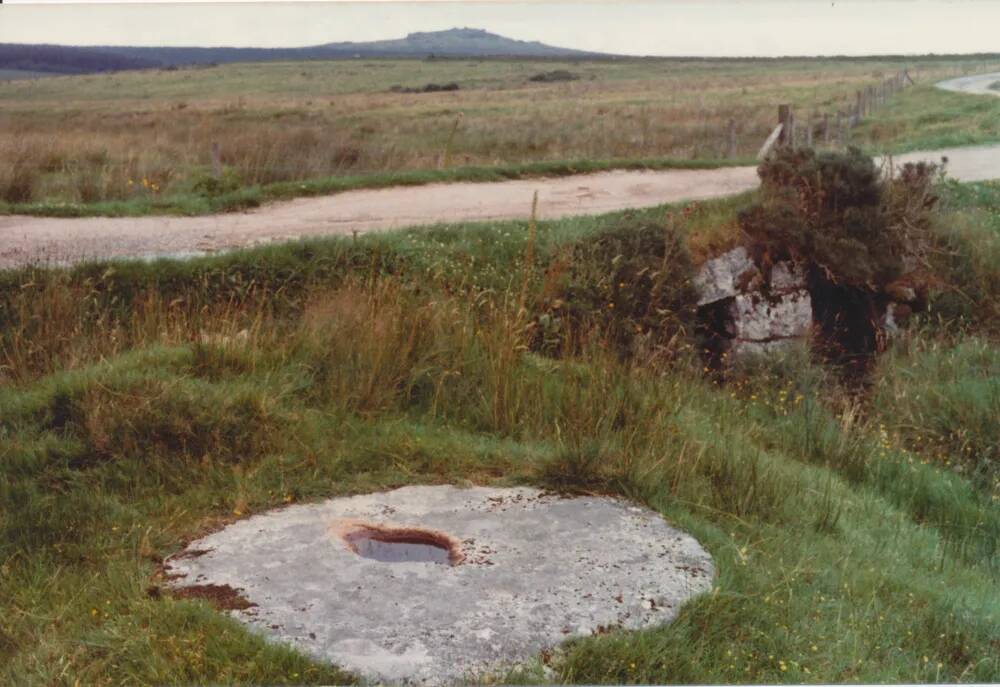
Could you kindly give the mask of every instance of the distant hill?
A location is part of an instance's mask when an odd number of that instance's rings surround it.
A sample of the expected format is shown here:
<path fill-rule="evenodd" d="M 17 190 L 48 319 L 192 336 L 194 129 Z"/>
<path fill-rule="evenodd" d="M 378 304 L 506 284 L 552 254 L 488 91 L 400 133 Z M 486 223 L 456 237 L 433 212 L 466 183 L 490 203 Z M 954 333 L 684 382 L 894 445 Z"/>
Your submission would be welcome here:
<path fill-rule="evenodd" d="M 285 60 L 308 60 L 376 58 L 478 57 L 561 58 L 610 57 L 607 55 L 545 45 L 539 42 L 514 40 L 480 29 L 456 28 L 442 31 L 412 33 L 400 39 L 365 42 L 339 42 L 301 48 L 145 47 L 112 46 L 88 47 L 49 45 L 0 44 L 0 69 L 73 74 L 130 69 L 161 68 L 199 64 Z"/>
<path fill-rule="evenodd" d="M 553 57 L 598 55 L 582 51 L 551 46 L 535 41 L 523 41 L 511 39 L 479 29 L 465 28 L 456 28 L 444 31 L 411 33 L 402 39 L 356 43 L 349 42 L 333 43 L 317 46 L 316 50 L 327 50 L 337 52 L 359 52 L 369 54 L 424 57 L 432 55 L 439 56 Z"/>
<path fill-rule="evenodd" d="M 46 72 L 64 74 L 74 74 L 156 67 L 161 65 L 151 60 L 121 54 L 108 49 L 47 45 L 0 44 L 0 70 L 12 70 L 30 72 Z"/>

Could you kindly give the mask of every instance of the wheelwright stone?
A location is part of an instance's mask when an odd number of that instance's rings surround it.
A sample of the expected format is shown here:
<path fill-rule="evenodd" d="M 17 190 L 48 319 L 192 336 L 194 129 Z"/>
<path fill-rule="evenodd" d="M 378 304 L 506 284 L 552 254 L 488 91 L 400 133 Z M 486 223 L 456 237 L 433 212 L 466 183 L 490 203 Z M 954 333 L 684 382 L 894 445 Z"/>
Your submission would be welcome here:
<path fill-rule="evenodd" d="M 420 486 L 288 507 L 242 520 L 189 545 L 187 550 L 167 561 L 168 573 L 182 576 L 174 585 L 229 585 L 257 606 L 231 613 L 273 640 L 287 643 L 374 681 L 439 684 L 499 675 L 570 638 L 589 635 L 611 628 L 637 629 L 671 622 L 686 599 L 710 589 L 714 573 L 711 558 L 692 537 L 670 527 L 657 513 L 616 499 L 592 497 L 566 498 L 529 488 L 506 489 Z M 341 536 L 346 521 L 375 525 L 430 529 L 460 543 L 463 562 L 452 566 L 429 562 L 384 562 L 356 555 Z"/>

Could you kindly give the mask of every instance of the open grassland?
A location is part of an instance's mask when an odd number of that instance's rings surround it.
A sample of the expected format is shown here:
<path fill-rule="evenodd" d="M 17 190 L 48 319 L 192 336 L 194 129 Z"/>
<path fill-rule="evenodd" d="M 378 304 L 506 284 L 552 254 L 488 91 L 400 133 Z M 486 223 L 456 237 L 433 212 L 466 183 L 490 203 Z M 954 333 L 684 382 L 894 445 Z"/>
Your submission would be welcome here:
<path fill-rule="evenodd" d="M 69 214 L 200 213 L 244 207 L 270 199 L 364 187 L 454 179 L 487 179 L 624 167 L 650 167 L 750 163 L 775 123 L 778 103 L 791 103 L 800 120 L 853 105 L 855 92 L 907 66 L 922 86 L 921 115 L 908 116 L 906 126 L 881 127 L 856 139 L 898 151 L 939 136 L 940 123 L 966 108 L 954 94 L 940 100 L 926 96 L 926 83 L 984 64 L 958 60 L 915 58 L 911 60 L 627 60 L 615 61 L 385 60 L 244 64 L 182 70 L 129 72 L 0 83 L 0 211 Z M 531 82 L 532 75 L 555 70 L 569 71 L 578 80 L 550 83 Z M 393 86 L 417 90 L 428 84 L 457 84 L 460 90 L 428 93 L 393 92 Z M 953 127 L 975 129 L 980 141 L 994 135 L 992 124 L 985 128 L 963 116 Z M 219 143 L 224 174 L 212 178 L 211 144 Z M 728 158 L 729 119 L 737 120 L 736 158 Z M 994 120 L 999 103 L 981 105 Z"/>
<path fill-rule="evenodd" d="M 186 262 L 124 263 L 0 273 L 0 680 L 22 684 L 189 683 L 331 683 L 345 678 L 336 669 L 267 643 L 200 601 L 176 599 L 163 590 L 157 565 L 187 541 L 227 522 L 285 504 L 417 483 L 528 484 L 575 492 L 619 494 L 647 504 L 698 538 L 714 557 L 719 571 L 713 591 L 687 605 L 672 626 L 636 633 L 613 632 L 578 641 L 549 659 L 557 680 L 572 682 L 736 683 L 996 681 L 1000 679 L 1000 488 L 995 481 L 1000 368 L 996 311 L 1000 296 L 1000 185 L 947 186 L 934 261 L 942 282 L 927 313 L 879 360 L 864 391 L 843 389 L 834 372 L 799 352 L 720 381 L 704 373 L 680 306 L 675 337 L 620 355 L 612 336 L 637 284 L 585 280 L 602 266 L 582 264 L 595 237 L 618 234 L 624 246 L 638 225 L 663 222 L 665 209 L 540 223 L 535 230 L 516 222 L 433 229 L 281 246 Z M 683 247 L 656 269 L 683 304 L 694 256 L 734 241 L 735 213 L 751 199 L 743 196 L 674 212 Z M 558 295 L 581 319 L 570 337 L 548 329 L 535 308 Z M 539 682 L 542 668 L 533 664 L 509 680 Z"/>

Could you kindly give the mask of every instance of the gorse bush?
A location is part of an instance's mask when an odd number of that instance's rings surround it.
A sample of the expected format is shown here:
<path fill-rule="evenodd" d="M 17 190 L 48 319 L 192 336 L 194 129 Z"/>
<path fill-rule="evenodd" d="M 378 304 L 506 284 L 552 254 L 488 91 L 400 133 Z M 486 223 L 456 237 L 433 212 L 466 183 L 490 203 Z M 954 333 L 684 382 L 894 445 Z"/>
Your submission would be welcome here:
<path fill-rule="evenodd" d="M 874 354 L 886 348 L 888 304 L 899 300 L 893 312 L 900 322 L 926 307 L 930 286 L 938 281 L 930 271 L 928 258 L 934 247 L 933 221 L 937 204 L 938 167 L 928 164 L 906 164 L 899 170 L 880 170 L 868 156 L 853 148 L 844 153 L 782 148 L 760 165 L 758 172 L 762 181 L 760 200 L 739 213 L 740 226 L 759 266 L 767 270 L 778 261 L 791 260 L 805 268 L 817 333 L 817 350 L 829 361 L 837 363 L 846 375 L 860 382 L 866 375 Z"/>
<path fill-rule="evenodd" d="M 839 285 L 874 290 L 885 286 L 907 271 L 907 257 L 925 253 L 929 237 L 929 215 L 937 199 L 930 190 L 936 169 L 932 164 L 906 165 L 897 177 L 887 181 L 871 159 L 855 148 L 843 153 L 783 148 L 759 166 L 762 200 L 740 213 L 740 224 L 748 239 L 762 255 L 764 262 L 788 259 L 805 264 L 814 272 Z"/>

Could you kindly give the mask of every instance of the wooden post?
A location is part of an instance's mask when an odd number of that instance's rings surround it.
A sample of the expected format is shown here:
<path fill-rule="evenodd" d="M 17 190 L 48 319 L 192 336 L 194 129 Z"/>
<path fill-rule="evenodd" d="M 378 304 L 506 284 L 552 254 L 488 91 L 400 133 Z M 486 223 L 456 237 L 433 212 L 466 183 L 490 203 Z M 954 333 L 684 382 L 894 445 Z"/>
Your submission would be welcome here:
<path fill-rule="evenodd" d="M 220 146 L 218 142 L 213 142 L 211 145 L 211 154 L 212 174 L 213 178 L 217 180 L 221 178 L 222 174 Z"/>
<path fill-rule="evenodd" d="M 793 111 L 789 110 L 787 122 L 787 137 L 786 144 L 794 148 L 796 147 L 796 123 L 794 113 Z"/>
<path fill-rule="evenodd" d="M 728 126 L 728 159 L 735 159 L 737 156 L 737 145 L 736 122 L 735 118 L 730 118 Z"/>
<path fill-rule="evenodd" d="M 829 114 L 824 112 L 822 119 L 823 135 L 823 141 L 824 145 L 829 146 L 830 142 L 830 129 Z"/>
<path fill-rule="evenodd" d="M 810 148 L 813 146 L 813 133 L 814 121 L 813 117 L 809 117 L 806 123 L 804 135 L 805 141 L 805 147 Z"/>
<path fill-rule="evenodd" d="M 857 118 L 859 119 L 864 116 L 864 98 L 863 91 L 859 90 L 856 93 L 856 108 Z"/>
<path fill-rule="evenodd" d="M 757 155 L 757 160 L 762 160 L 767 156 L 774 146 L 780 135 L 784 130 L 784 125 L 780 123 L 776 125 L 762 145 Z"/>
<path fill-rule="evenodd" d="M 790 139 L 790 124 L 791 110 L 789 105 L 785 104 L 778 106 L 778 122 L 782 127 L 781 133 L 779 135 L 777 143 L 780 146 L 787 145 Z"/>

